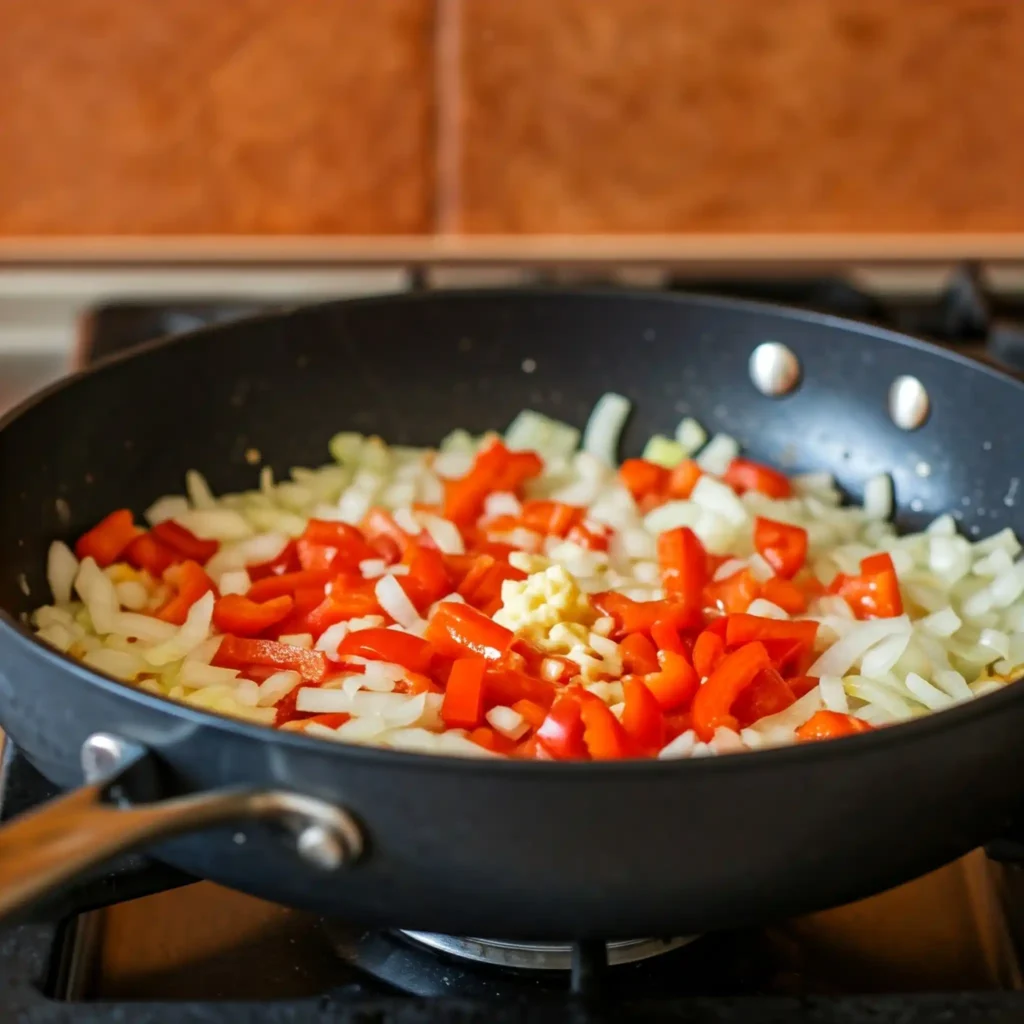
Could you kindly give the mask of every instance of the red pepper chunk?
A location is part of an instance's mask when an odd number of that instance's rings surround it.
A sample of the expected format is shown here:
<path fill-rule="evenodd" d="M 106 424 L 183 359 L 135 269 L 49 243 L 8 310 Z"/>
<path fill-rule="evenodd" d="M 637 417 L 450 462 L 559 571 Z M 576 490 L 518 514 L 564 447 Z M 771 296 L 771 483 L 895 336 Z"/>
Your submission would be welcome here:
<path fill-rule="evenodd" d="M 699 602 L 702 591 L 708 579 L 707 554 L 700 540 L 690 527 L 680 527 L 663 532 L 658 538 L 657 545 L 658 560 L 664 589 L 667 595 L 689 599 L 693 603 Z"/>
<path fill-rule="evenodd" d="M 347 577 L 343 576 L 335 579 L 331 584 L 331 592 L 307 615 L 307 624 L 310 632 L 317 636 L 330 626 L 348 619 L 382 613 L 375 591 L 375 584 L 373 580 L 365 580 L 361 577 Z"/>
<path fill-rule="evenodd" d="M 620 466 L 618 473 L 621 482 L 630 492 L 634 499 L 638 501 L 650 495 L 661 495 L 667 488 L 670 476 L 669 471 L 660 465 L 640 458 L 626 459 Z"/>
<path fill-rule="evenodd" d="M 582 720 L 580 701 L 574 693 L 565 692 L 556 699 L 536 734 L 537 740 L 550 755 L 556 759 L 584 759 L 589 755 L 584 740 L 584 725 Z"/>
<path fill-rule="evenodd" d="M 662 651 L 659 655 L 660 671 L 647 675 L 644 679 L 645 684 L 664 711 L 674 711 L 688 705 L 700 688 L 700 679 L 695 669 L 687 659 L 685 655 L 671 651 Z"/>
<path fill-rule="evenodd" d="M 559 502 L 544 500 L 531 500 L 523 503 L 519 521 L 521 526 L 542 534 L 557 537 L 565 537 L 573 527 L 582 522 L 586 509 Z"/>
<path fill-rule="evenodd" d="M 668 483 L 668 493 L 670 497 L 677 499 L 689 499 L 694 488 L 703 474 L 698 464 L 693 460 L 685 459 L 670 471 Z"/>
<path fill-rule="evenodd" d="M 165 578 L 175 589 L 175 594 L 155 613 L 157 618 L 179 625 L 184 623 L 193 604 L 208 592 L 215 591 L 214 585 L 205 571 L 197 562 L 189 560 L 166 569 Z"/>
<path fill-rule="evenodd" d="M 426 639 L 442 656 L 456 658 L 472 654 L 494 661 L 501 657 L 510 647 L 515 636 L 512 632 L 475 609 L 463 604 L 452 602 L 442 602 L 431 617 L 426 632 Z"/>
<path fill-rule="evenodd" d="M 622 681 L 624 696 L 624 705 L 621 721 L 622 726 L 637 750 L 643 754 L 652 755 L 658 752 L 665 744 L 666 725 L 662 707 L 644 681 L 634 676 L 625 676 Z"/>
<path fill-rule="evenodd" d="M 337 574 L 330 570 L 305 570 L 277 575 L 269 575 L 253 583 L 246 596 L 257 602 L 263 602 L 284 595 L 292 595 L 301 589 L 318 588 L 322 593 L 325 586 L 334 580 Z"/>
<path fill-rule="evenodd" d="M 755 548 L 770 565 L 778 577 L 790 580 L 805 563 L 808 547 L 808 535 L 806 530 L 800 527 L 786 524 L 762 517 L 757 517 L 755 521 L 754 539 Z"/>
<path fill-rule="evenodd" d="M 123 552 L 123 557 L 134 567 L 148 572 L 156 578 L 160 578 L 167 569 L 176 562 L 181 560 L 177 553 L 163 544 L 149 533 L 139 533 Z"/>
<path fill-rule="evenodd" d="M 831 711 L 822 710 L 817 712 L 806 722 L 796 730 L 797 737 L 802 741 L 810 741 L 837 738 L 872 731 L 870 724 L 853 716 Z"/>
<path fill-rule="evenodd" d="M 341 521 L 311 519 L 296 544 L 296 554 L 304 570 L 333 569 L 337 572 L 356 570 L 361 561 L 377 558 L 377 552 L 368 544 L 360 531 L 355 527 Z"/>
<path fill-rule="evenodd" d="M 483 713 L 484 679 L 486 663 L 478 658 L 462 658 L 454 662 L 449 676 L 441 709 L 442 720 L 450 727 L 473 729 L 479 724 Z"/>
<path fill-rule="evenodd" d="M 675 600 L 668 600 L 637 602 L 619 593 L 609 591 L 592 595 L 591 600 L 601 613 L 615 619 L 618 635 L 641 632 L 649 634 L 652 626 L 658 622 L 666 622 L 681 630 L 691 628 L 700 623 L 700 613 L 697 607 L 686 602 Z"/>
<path fill-rule="evenodd" d="M 298 559 L 296 541 L 289 540 L 279 554 L 273 558 L 260 563 L 251 564 L 246 567 L 247 573 L 252 581 L 259 581 L 270 576 L 278 576 L 296 572 L 302 567 Z"/>
<path fill-rule="evenodd" d="M 102 569 L 114 563 L 130 544 L 142 531 L 134 525 L 132 513 L 127 509 L 121 509 L 110 514 L 93 528 L 81 536 L 75 546 L 75 554 L 80 560 L 91 556 Z"/>
<path fill-rule="evenodd" d="M 186 528 L 173 520 L 166 520 L 155 525 L 150 531 L 156 539 L 179 554 L 181 558 L 195 561 L 204 564 L 219 550 L 220 545 L 218 541 L 201 539 Z"/>
<path fill-rule="evenodd" d="M 860 575 L 851 578 L 840 574 L 829 584 L 828 593 L 838 593 L 849 603 L 858 619 L 900 616 L 903 612 L 903 605 L 897 576 L 890 555 L 885 552 L 862 559 Z"/>
<path fill-rule="evenodd" d="M 516 491 L 529 479 L 539 474 L 543 469 L 543 461 L 534 452 L 511 452 L 498 440 L 477 454 L 473 465 L 467 474 L 459 479 L 445 482 L 444 517 L 460 525 L 468 525 L 474 523 L 480 515 L 487 495 L 493 491 Z"/>
<path fill-rule="evenodd" d="M 731 713 L 733 705 L 744 690 L 751 685 L 759 673 L 770 666 L 770 659 L 767 651 L 761 643 L 753 642 L 735 650 L 722 660 L 698 691 L 692 705 L 693 726 L 699 738 L 706 743 L 712 739 L 717 728 L 722 727 L 736 729 L 739 723 Z"/>
<path fill-rule="evenodd" d="M 803 614 L 808 609 L 809 597 L 800 586 L 790 580 L 774 577 L 762 583 L 761 588 L 761 597 L 778 606 L 791 615 Z"/>
<path fill-rule="evenodd" d="M 263 603 L 257 603 L 244 596 L 237 594 L 228 594 L 217 599 L 213 613 L 213 624 L 219 631 L 240 636 L 253 636 L 260 633 L 286 618 L 292 610 L 294 602 L 291 596 L 284 595 Z"/>
<path fill-rule="evenodd" d="M 660 667 L 657 657 L 657 649 L 651 639 L 642 633 L 634 633 L 624 637 L 619 646 L 619 652 L 623 663 L 624 671 L 629 674 L 645 675 L 649 673 L 659 671 Z"/>
<path fill-rule="evenodd" d="M 320 683 L 327 675 L 327 660 L 322 652 L 297 647 L 265 639 L 241 638 L 229 634 L 224 636 L 212 663 L 217 666 L 242 670 L 254 665 L 270 667 L 276 670 L 288 670 L 297 671 L 304 682 Z"/>
<path fill-rule="evenodd" d="M 697 638 L 694 644 L 692 656 L 694 668 L 701 679 L 709 677 L 724 656 L 725 650 L 725 639 L 713 630 L 707 628 Z"/>
<path fill-rule="evenodd" d="M 726 646 L 730 648 L 744 645 L 753 641 L 794 641 L 805 647 L 812 647 L 817 635 L 818 623 L 811 620 L 780 620 L 746 614 L 737 614 L 726 617 Z"/>
<path fill-rule="evenodd" d="M 706 585 L 703 592 L 704 607 L 716 609 L 727 614 L 740 613 L 745 612 L 753 600 L 759 596 L 761 588 L 759 583 L 749 569 L 744 568 L 719 581 L 714 581 Z"/>
<path fill-rule="evenodd" d="M 346 656 L 355 656 L 397 664 L 417 673 L 424 673 L 429 669 L 433 654 L 430 644 L 425 640 L 412 634 L 397 630 L 384 628 L 369 628 L 348 633 L 341 641 L 338 648 L 339 658 L 343 660 Z"/>
<path fill-rule="evenodd" d="M 734 458 L 721 479 L 740 493 L 747 491 L 755 491 L 776 499 L 790 497 L 793 492 L 789 479 L 779 471 L 754 461 L 741 458 Z"/>
<path fill-rule="evenodd" d="M 739 696 L 733 705 L 732 712 L 740 727 L 747 727 L 761 718 L 781 712 L 794 703 L 797 698 L 790 686 L 774 668 L 768 668 L 761 672 L 754 680 Z"/>
<path fill-rule="evenodd" d="M 452 582 L 445 564 L 443 555 L 435 549 L 412 543 L 403 557 L 403 562 L 409 566 L 408 574 L 397 579 L 409 598 L 421 613 L 437 600 L 451 593 Z"/>
<path fill-rule="evenodd" d="M 580 699 L 580 714 L 584 731 L 584 743 L 592 760 L 618 760 L 629 756 L 631 743 L 625 729 L 608 707 L 601 699 L 583 690 Z"/>
<path fill-rule="evenodd" d="M 681 654 L 689 653 L 677 628 L 669 622 L 655 622 L 651 628 L 651 638 L 656 648 L 660 651 L 671 651 Z"/>
<path fill-rule="evenodd" d="M 485 677 L 485 703 L 489 706 L 501 705 L 506 706 L 514 706 L 520 702 L 527 702 L 543 709 L 550 708 L 555 699 L 556 689 L 552 683 L 516 669 L 498 664 L 488 666 Z"/>

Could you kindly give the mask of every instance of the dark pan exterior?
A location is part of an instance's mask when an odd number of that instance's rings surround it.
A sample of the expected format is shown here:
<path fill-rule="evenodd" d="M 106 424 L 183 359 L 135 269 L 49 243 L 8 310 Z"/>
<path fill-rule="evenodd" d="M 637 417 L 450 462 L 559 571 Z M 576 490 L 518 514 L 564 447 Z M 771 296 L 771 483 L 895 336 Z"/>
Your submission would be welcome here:
<path fill-rule="evenodd" d="M 1024 801 L 1024 688 L 1014 687 L 959 709 L 871 735 L 795 749 L 684 762 L 577 765 L 460 761 L 341 746 L 249 726 L 175 705 L 88 672 L 30 639 L 16 617 L 48 598 L 43 570 L 49 541 L 74 536 L 117 506 L 141 510 L 158 494 L 180 491 L 185 468 L 202 468 L 218 491 L 254 486 L 257 471 L 244 457 L 254 447 L 277 472 L 326 461 L 326 439 L 339 428 L 376 432 L 395 443 L 434 443 L 452 427 L 501 428 L 524 406 L 582 424 L 599 394 L 614 388 L 636 402 L 623 451 L 632 455 L 654 430 L 670 432 L 684 413 L 735 436 L 756 456 L 796 470 L 830 469 L 854 495 L 876 471 L 892 472 L 903 525 L 916 526 L 945 510 L 960 510 L 967 532 L 1024 527 L 1015 497 L 1022 469 L 1019 423 L 1024 388 L 1012 380 L 916 341 L 835 319 L 737 302 L 651 295 L 514 292 L 392 298 L 340 303 L 203 331 L 103 366 L 35 401 L 0 427 L 0 604 L 10 616 L 0 627 L 0 722 L 37 767 L 61 786 L 81 782 L 77 751 L 88 733 L 104 728 L 137 740 L 158 751 L 168 793 L 236 784 L 283 785 L 351 808 L 365 826 L 369 847 L 361 864 L 330 877 L 301 866 L 277 836 L 252 828 L 219 831 L 168 844 L 160 855 L 175 865 L 260 896 L 378 924 L 507 937 L 617 937 L 702 931 L 818 908 L 866 895 L 939 865 L 998 834 Z M 777 402 L 757 394 L 746 371 L 750 351 L 762 340 L 784 341 L 800 356 L 805 378 L 796 393 Z M 932 414 L 922 430 L 904 434 L 885 412 L 889 383 L 905 372 L 918 376 L 931 394 Z"/>

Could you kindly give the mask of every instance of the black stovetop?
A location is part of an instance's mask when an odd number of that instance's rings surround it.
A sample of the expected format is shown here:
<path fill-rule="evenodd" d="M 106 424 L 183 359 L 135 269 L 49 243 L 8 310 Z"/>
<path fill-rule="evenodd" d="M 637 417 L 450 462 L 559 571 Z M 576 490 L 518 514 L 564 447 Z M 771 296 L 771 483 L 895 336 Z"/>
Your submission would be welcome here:
<path fill-rule="evenodd" d="M 797 1019 L 819 1022 L 987 1022 L 1024 1020 L 1024 993 L 1017 991 L 1017 963 L 992 971 L 992 980 L 966 991 L 933 992 L 900 980 L 885 982 L 883 956 L 873 966 L 868 955 L 862 995 L 855 981 L 830 982 L 818 966 L 805 963 L 800 926 L 713 935 L 646 963 L 610 968 L 603 964 L 603 949 L 586 943 L 576 948 L 574 971 L 539 975 L 462 964 L 396 937 L 315 919 L 297 919 L 296 942 L 311 934 L 328 936 L 333 952 L 327 958 L 319 946 L 308 954 L 326 960 L 329 983 L 311 993 L 296 985 L 251 985 L 254 994 L 269 1001 L 239 1002 L 249 990 L 236 991 L 226 979 L 211 983 L 219 1001 L 210 1001 L 203 984 L 191 977 L 169 985 L 176 993 L 145 1002 L 127 1001 L 90 982 L 83 955 L 95 909 L 148 898 L 195 880 L 140 856 L 124 858 L 102 875 L 61 894 L 29 923 L 0 930 L 0 1021 L 24 1021 L 30 1024 L 163 1024 L 169 1022 L 300 1024 L 333 1021 L 381 1024 L 502 1024 L 507 1021 L 741 1021 L 756 1024 Z M 987 296 L 976 271 L 964 267 L 941 294 L 928 299 L 909 296 L 880 299 L 832 278 L 784 278 L 673 283 L 672 288 L 764 299 L 877 322 L 930 337 L 1024 370 L 1024 305 Z M 271 309 L 259 302 L 198 302 L 112 304 L 95 310 L 86 320 L 77 361 L 82 365 L 152 338 Z M 14 749 L 7 749 L 0 781 L 0 822 L 54 796 L 54 790 Z M 1000 875 L 994 899 L 1004 907 L 1010 932 L 1024 922 L 1024 900 L 1018 899 L 1019 868 Z M 1022 846 L 1010 842 L 1000 848 L 1002 857 L 1021 861 Z M 195 969 L 216 980 L 230 977 L 214 964 Z M 254 949 L 248 971 L 268 973 Z"/>

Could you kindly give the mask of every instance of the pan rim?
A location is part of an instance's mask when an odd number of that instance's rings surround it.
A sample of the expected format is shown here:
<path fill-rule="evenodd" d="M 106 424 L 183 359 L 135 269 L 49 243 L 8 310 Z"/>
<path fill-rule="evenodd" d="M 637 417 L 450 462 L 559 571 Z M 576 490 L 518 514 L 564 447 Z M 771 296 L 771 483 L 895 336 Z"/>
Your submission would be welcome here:
<path fill-rule="evenodd" d="M 70 671 L 84 685 L 96 686 L 111 696 L 127 699 L 155 712 L 258 742 L 271 734 L 287 747 L 313 755 L 334 747 L 336 756 L 367 764 L 420 771 L 432 764 L 442 771 L 467 770 L 498 777 L 540 775 L 545 778 L 594 778 L 602 780 L 626 772 L 652 776 L 680 772 L 695 774 L 748 771 L 747 762 L 752 754 L 754 770 L 784 769 L 793 762 L 819 766 L 853 751 L 881 750 L 905 736 L 908 742 L 1001 712 L 1002 707 L 1024 699 L 1024 691 L 1013 693 L 1022 679 L 996 692 L 889 727 L 824 743 L 798 744 L 703 758 L 639 759 L 597 763 L 580 761 L 548 762 L 493 758 L 472 758 L 390 749 L 331 741 L 241 720 L 155 695 L 92 669 L 48 645 L 8 611 L 0 607 L 0 635 L 21 646 L 26 656 L 39 658 L 54 671 Z M 340 308 L 483 300 L 596 299 L 699 306 L 764 314 L 783 322 L 797 322 L 867 335 L 995 379 L 1024 393 L 1024 382 L 1002 371 L 924 339 L 873 324 L 769 302 L 682 292 L 670 293 L 608 287 L 567 288 L 534 286 L 525 288 L 466 289 L 374 295 L 289 306 L 233 321 L 157 338 L 102 359 L 33 393 L 0 417 L 0 432 L 52 397 L 88 377 L 176 344 L 188 344 L 193 338 L 226 333 L 248 324 L 284 319 L 313 311 Z"/>

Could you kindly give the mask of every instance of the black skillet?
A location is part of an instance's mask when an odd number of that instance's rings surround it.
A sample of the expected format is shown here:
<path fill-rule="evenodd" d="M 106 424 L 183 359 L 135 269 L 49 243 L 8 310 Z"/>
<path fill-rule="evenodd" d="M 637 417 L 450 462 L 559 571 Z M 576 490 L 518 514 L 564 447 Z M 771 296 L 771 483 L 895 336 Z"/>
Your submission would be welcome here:
<path fill-rule="evenodd" d="M 635 402 L 622 453 L 635 454 L 650 433 L 670 431 L 684 413 L 737 437 L 753 457 L 798 470 L 830 470 L 853 496 L 878 471 L 893 474 L 900 526 L 915 527 L 954 509 L 970 537 L 1024 524 L 1015 496 L 1024 465 L 1018 433 L 1024 385 L 909 337 L 839 319 L 742 302 L 665 295 L 518 291 L 370 299 L 313 307 L 200 331 L 103 364 L 34 398 L 0 425 L 0 606 L 0 720 L 12 739 L 47 777 L 66 788 L 82 785 L 82 746 L 93 785 L 0 832 L 0 910 L 9 911 L 124 846 L 160 839 L 155 855 L 175 866 L 262 897 L 378 925 L 511 938 L 621 937 L 690 933 L 798 913 L 862 897 L 938 866 L 993 837 L 1024 803 L 1024 687 L 1012 687 L 950 711 L 850 740 L 694 761 L 575 764 L 464 761 L 337 745 L 257 727 L 176 705 L 97 675 L 35 641 L 18 618 L 48 598 L 43 565 L 52 538 L 72 538 L 117 506 L 141 510 L 157 495 L 181 490 L 184 469 L 201 466 L 218 491 L 252 487 L 257 473 L 245 454 L 255 448 L 276 471 L 326 461 L 325 441 L 339 428 L 378 433 L 394 443 L 432 444 L 452 428 L 502 428 L 524 406 L 582 425 L 598 396 L 613 388 Z M 800 385 L 783 397 L 765 397 L 751 383 L 750 354 L 764 341 L 783 343 L 800 361 Z M 891 416 L 892 384 L 907 374 L 924 386 L 929 412 L 922 426 L 906 431 Z M 925 410 L 919 396 L 898 414 L 917 420 Z M 107 784 L 128 763 L 119 786 Z"/>

